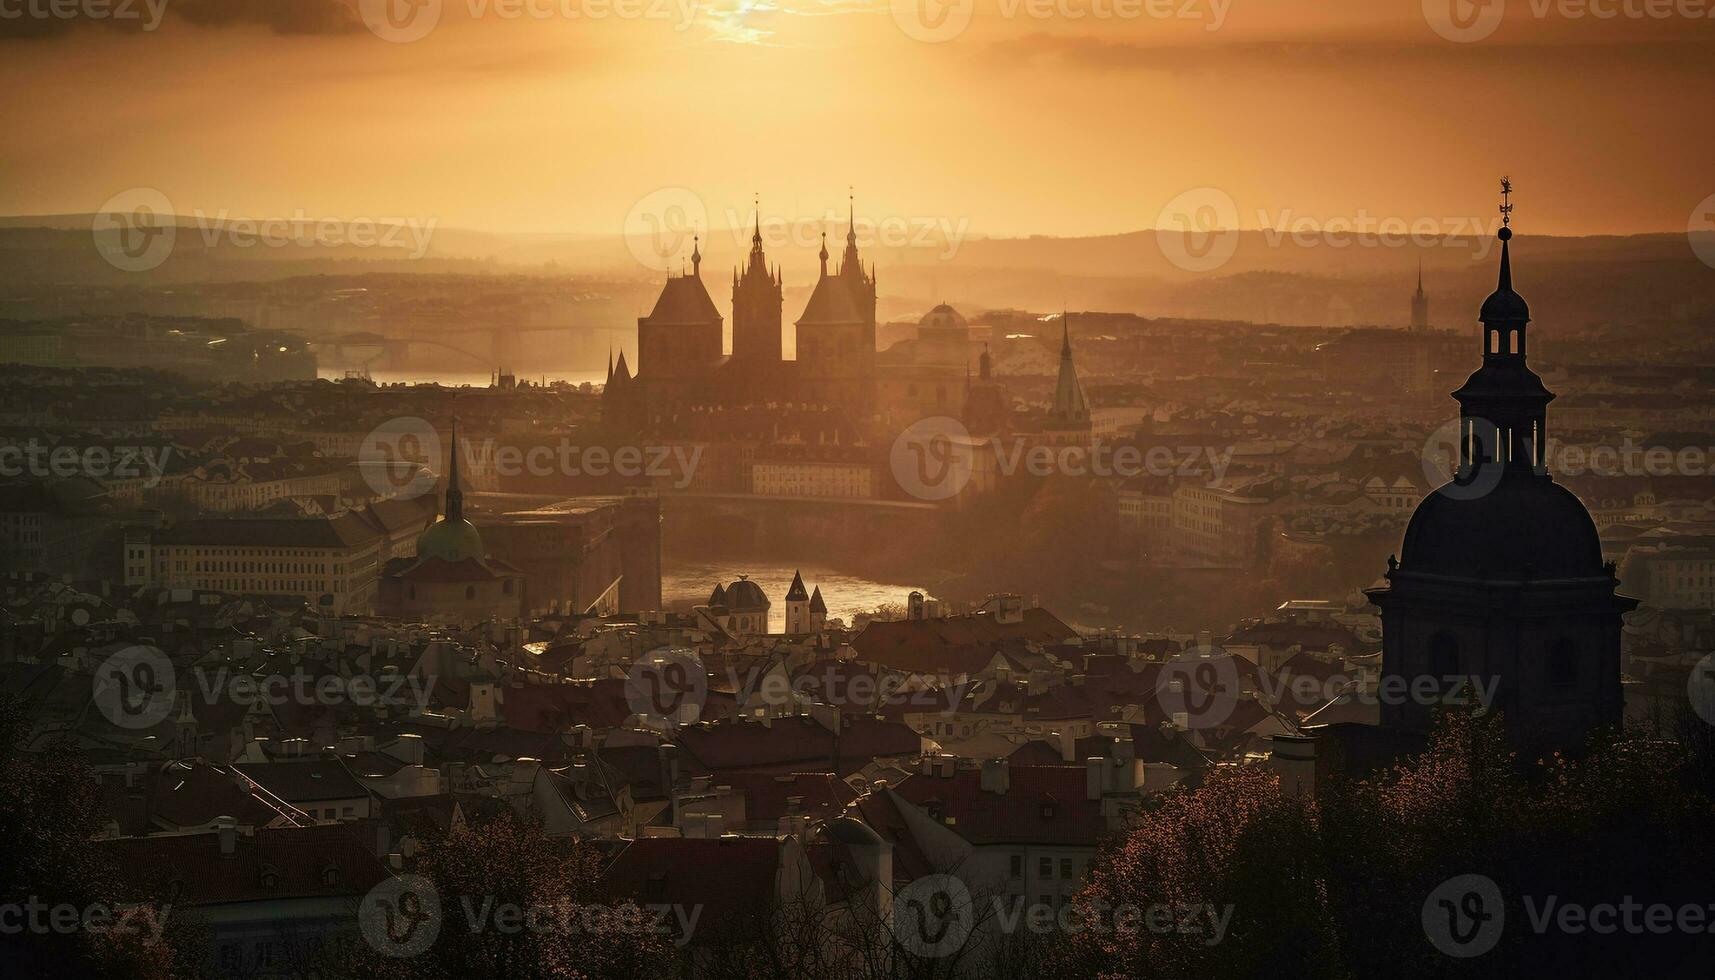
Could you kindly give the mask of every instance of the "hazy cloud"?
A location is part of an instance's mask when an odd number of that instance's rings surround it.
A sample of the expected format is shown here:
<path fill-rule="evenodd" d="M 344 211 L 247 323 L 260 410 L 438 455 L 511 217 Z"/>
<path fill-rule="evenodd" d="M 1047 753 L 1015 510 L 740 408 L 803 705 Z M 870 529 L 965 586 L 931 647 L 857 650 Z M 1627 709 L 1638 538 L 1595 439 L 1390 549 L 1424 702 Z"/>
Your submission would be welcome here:
<path fill-rule="evenodd" d="M 1091 36 L 1038 32 L 992 42 L 985 49 L 986 58 L 1007 64 L 1019 61 L 1110 71 L 1153 71 L 1177 73 L 1271 70 L 1288 71 L 1420 69 L 1442 65 L 1461 68 L 1502 67 L 1591 70 L 1605 68 L 1627 68 L 1707 70 L 1715 50 L 1711 39 L 1676 41 L 1630 41 L 1611 43 L 1497 44 L 1452 45 L 1435 43 L 1352 42 L 1219 42 L 1173 45 L 1126 42 Z"/>
<path fill-rule="evenodd" d="M 343 0 L 172 0 L 173 11 L 189 23 L 212 27 L 263 25 L 280 35 L 342 34 L 362 29 L 362 23 L 351 6 Z"/>
<path fill-rule="evenodd" d="M 77 35 L 110 32 L 140 34 L 157 29 L 168 30 L 176 23 L 209 28 L 262 27 L 276 35 L 289 36 L 343 34 L 364 29 L 348 0 L 114 0 L 85 10 L 74 4 L 57 6 L 45 0 L 14 0 L 0 8 L 0 41 L 40 41 Z"/>

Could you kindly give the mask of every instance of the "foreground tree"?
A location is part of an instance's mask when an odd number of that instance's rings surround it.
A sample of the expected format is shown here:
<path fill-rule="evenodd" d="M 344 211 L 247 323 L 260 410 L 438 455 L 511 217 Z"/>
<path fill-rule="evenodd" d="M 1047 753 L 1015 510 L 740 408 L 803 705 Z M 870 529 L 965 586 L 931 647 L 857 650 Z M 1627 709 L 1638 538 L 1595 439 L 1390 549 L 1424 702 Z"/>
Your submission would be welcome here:
<path fill-rule="evenodd" d="M 1281 796 L 1275 777 L 1259 767 L 1217 771 L 1199 788 L 1173 792 L 1155 801 L 1137 829 L 1109 848 L 1094 866 L 1079 905 L 1098 926 L 1059 947 L 1059 966 L 1070 975 L 1094 977 L 1250 976 L 1361 977 L 1488 976 L 1559 971 L 1574 976 L 1705 969 L 1715 960 L 1707 932 L 1678 925 L 1652 929 L 1641 912 L 1624 920 L 1626 906 L 1708 910 L 1706 871 L 1715 855 L 1715 805 L 1706 793 L 1708 767 L 1692 745 L 1649 738 L 1603 736 L 1577 760 L 1559 757 L 1522 764 L 1509 752 L 1498 716 L 1444 718 L 1425 753 L 1371 779 L 1328 782 L 1314 803 Z M 1113 907 L 1190 907 L 1200 904 L 1232 910 L 1225 935 L 1111 928 Z M 1467 958 L 1445 955 L 1431 940 L 1444 921 L 1463 931 L 1493 920 L 1494 941 Z M 1609 905 L 1622 917 L 1614 930 L 1590 928 L 1579 915 Z M 1490 882 L 1499 905 L 1469 904 L 1464 880 Z M 1558 916 L 1569 905 L 1578 909 L 1568 928 Z"/>
<path fill-rule="evenodd" d="M 0 843 L 0 907 L 7 909 L 4 962 L 9 975 L 50 978 L 105 976 L 156 978 L 175 974 L 172 946 L 136 932 L 89 927 L 86 923 L 100 922 L 101 910 L 116 910 L 128 904 L 154 900 L 155 896 L 128 893 L 94 841 L 105 822 L 98 804 L 98 784 L 70 742 L 55 742 L 39 753 L 21 751 L 29 727 L 23 701 L 0 698 Z M 79 914 L 77 924 L 70 923 L 65 912 L 39 911 L 73 909 Z"/>

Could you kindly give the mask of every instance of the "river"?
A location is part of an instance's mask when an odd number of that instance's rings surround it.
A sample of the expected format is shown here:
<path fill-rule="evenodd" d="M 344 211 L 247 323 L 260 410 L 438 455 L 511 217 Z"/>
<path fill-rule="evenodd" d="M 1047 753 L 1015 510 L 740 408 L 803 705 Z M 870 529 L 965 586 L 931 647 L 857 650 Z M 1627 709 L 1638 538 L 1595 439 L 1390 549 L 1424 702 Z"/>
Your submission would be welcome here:
<path fill-rule="evenodd" d="M 910 591 L 923 587 L 904 582 L 886 582 L 847 573 L 829 567 L 807 564 L 796 567 L 774 561 L 737 559 L 714 561 L 667 559 L 662 576 L 662 601 L 669 609 L 706 602 L 716 583 L 727 584 L 744 574 L 761 587 L 770 601 L 770 632 L 783 632 L 785 624 L 785 596 L 796 570 L 802 570 L 806 589 L 812 591 L 820 587 L 831 618 L 843 619 L 849 626 L 857 612 L 871 612 L 883 602 L 903 606 Z"/>
<path fill-rule="evenodd" d="M 423 369 L 377 370 L 369 372 L 370 380 L 379 385 L 402 384 L 438 384 L 448 387 L 468 386 L 486 388 L 493 382 L 492 374 L 485 372 L 463 372 L 427 368 Z M 605 372 L 548 371 L 545 378 L 550 383 L 564 381 L 576 385 L 587 383 L 599 385 L 605 382 Z M 327 380 L 341 380 L 346 373 L 340 367 L 318 367 L 318 377 Z M 519 380 L 536 383 L 542 380 L 542 375 L 519 376 Z"/>

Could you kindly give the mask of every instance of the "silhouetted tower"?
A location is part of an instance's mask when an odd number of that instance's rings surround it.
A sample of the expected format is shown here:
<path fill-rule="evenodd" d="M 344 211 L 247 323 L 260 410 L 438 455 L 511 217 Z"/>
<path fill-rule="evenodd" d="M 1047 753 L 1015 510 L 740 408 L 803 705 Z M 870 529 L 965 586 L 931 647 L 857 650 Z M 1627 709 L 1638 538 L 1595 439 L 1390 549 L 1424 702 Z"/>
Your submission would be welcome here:
<path fill-rule="evenodd" d="M 694 239 L 691 272 L 668 278 L 650 315 L 638 319 L 637 384 L 642 401 L 653 412 L 667 413 L 689 397 L 690 383 L 703 378 L 719 363 L 723 353 L 723 321 L 700 277 L 700 241 Z"/>
<path fill-rule="evenodd" d="M 992 378 L 992 359 L 986 343 L 978 361 L 977 377 L 973 380 L 967 372 L 962 420 L 967 429 L 974 434 L 989 434 L 1006 432 L 1010 427 L 1010 404 L 1004 387 Z"/>
<path fill-rule="evenodd" d="M 825 234 L 819 255 L 821 275 L 796 327 L 797 359 L 814 397 L 846 407 L 860 417 L 873 413 L 875 401 L 876 281 L 873 272 L 864 273 L 856 244 L 855 207 L 851 214 L 845 250 L 838 269 L 830 274 Z"/>
<path fill-rule="evenodd" d="M 786 608 L 786 622 L 785 633 L 789 635 L 803 635 L 813 632 L 811 614 L 811 597 L 805 586 L 800 572 L 795 571 L 794 577 L 785 598 Z"/>
<path fill-rule="evenodd" d="M 778 270 L 769 270 L 763 250 L 760 229 L 760 211 L 758 206 L 750 253 L 745 267 L 734 271 L 732 301 L 733 331 L 732 352 L 734 361 L 745 363 L 776 363 L 783 359 L 782 333 L 783 283 Z"/>
<path fill-rule="evenodd" d="M 1423 287 L 1422 268 L 1420 259 L 1418 275 L 1417 287 L 1411 301 L 1411 318 L 1410 325 L 1412 330 L 1417 331 L 1430 329 L 1428 305 L 1428 299 Z"/>
<path fill-rule="evenodd" d="M 1493 690 L 1492 707 L 1505 715 L 1509 735 L 1520 749 L 1532 753 L 1577 748 L 1595 727 L 1620 723 L 1623 708 L 1619 664 L 1621 616 L 1638 603 L 1617 593 L 1613 564 L 1604 562 L 1596 526 L 1578 497 L 1552 480 L 1545 463 L 1546 406 L 1553 397 L 1527 363 L 1528 304 L 1513 288 L 1510 254 L 1510 183 L 1505 183 L 1498 287 L 1482 304 L 1483 363 L 1454 394 L 1461 407 L 1458 475 L 1422 501 L 1407 527 L 1398 563 L 1391 560 L 1386 585 L 1366 593 L 1383 612 L 1383 689 L 1405 690 L 1427 677 L 1441 689 Z M 1409 732 L 1425 732 L 1432 723 L 1432 706 L 1420 698 L 1382 698 L 1381 724 Z"/>
<path fill-rule="evenodd" d="M 1093 430 L 1090 409 L 1076 372 L 1069 335 L 1069 313 L 1063 313 L 1063 337 L 1058 377 L 1052 405 L 1042 425 L 1043 438 L 1051 445 L 1084 445 L 1091 441 Z"/>

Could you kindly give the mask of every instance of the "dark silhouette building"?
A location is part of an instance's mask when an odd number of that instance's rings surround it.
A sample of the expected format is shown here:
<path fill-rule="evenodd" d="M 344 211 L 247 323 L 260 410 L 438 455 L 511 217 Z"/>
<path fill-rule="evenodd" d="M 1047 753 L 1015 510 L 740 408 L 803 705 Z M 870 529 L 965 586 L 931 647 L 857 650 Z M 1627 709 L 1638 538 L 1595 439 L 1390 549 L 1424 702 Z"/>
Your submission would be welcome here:
<path fill-rule="evenodd" d="M 876 413 L 876 281 L 873 270 L 865 271 L 858 255 L 854 214 L 840 265 L 830 271 L 825 235 L 820 254 L 820 277 L 796 325 L 796 360 L 783 359 L 783 276 L 767 264 L 758 222 L 745 268 L 733 272 L 733 350 L 730 357 L 723 353 L 723 321 L 700 275 L 700 247 L 693 252 L 690 272 L 668 278 L 651 313 L 638 319 L 638 352 L 635 377 L 627 369 L 623 358 L 610 372 L 603 400 L 603 420 L 613 429 L 671 434 L 693 431 L 698 413 L 727 412 L 771 405 L 838 409 L 857 428 L 865 429 Z"/>
<path fill-rule="evenodd" d="M 1428 298 L 1423 287 L 1422 267 L 1420 261 L 1416 291 L 1411 298 L 1411 313 L 1410 328 L 1415 331 L 1430 330 Z"/>
<path fill-rule="evenodd" d="M 1621 721 L 1620 650 L 1621 618 L 1637 601 L 1616 593 L 1615 567 L 1602 559 L 1597 529 L 1585 506 L 1549 474 L 1545 460 L 1547 406 L 1554 396 L 1527 363 L 1529 306 L 1513 288 L 1509 246 L 1511 227 L 1502 226 L 1499 285 L 1482 305 L 1483 363 L 1454 394 L 1460 405 L 1460 457 L 1456 478 L 1424 498 L 1409 523 L 1398 562 L 1391 560 L 1386 585 L 1367 592 L 1382 612 L 1384 630 L 1382 726 L 1404 733 L 1420 733 L 1432 725 L 1433 699 L 1386 695 L 1429 677 L 1441 691 L 1493 685 L 1493 708 L 1503 713 L 1514 744 L 1527 753 L 1577 747 L 1593 729 Z"/>

